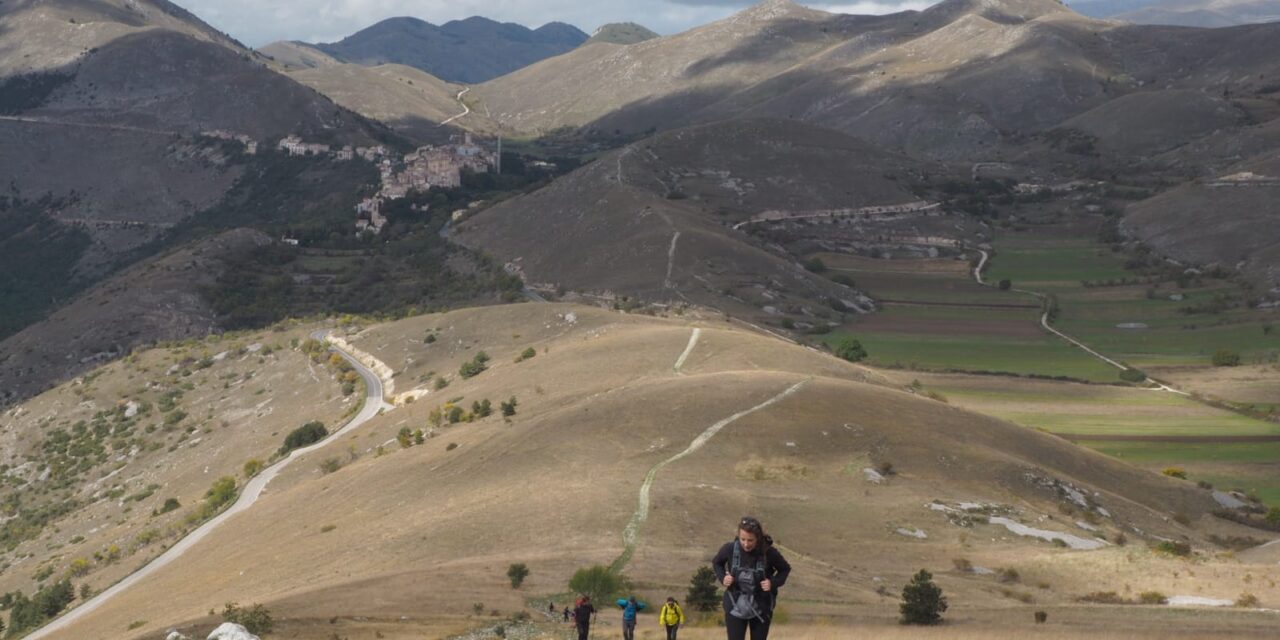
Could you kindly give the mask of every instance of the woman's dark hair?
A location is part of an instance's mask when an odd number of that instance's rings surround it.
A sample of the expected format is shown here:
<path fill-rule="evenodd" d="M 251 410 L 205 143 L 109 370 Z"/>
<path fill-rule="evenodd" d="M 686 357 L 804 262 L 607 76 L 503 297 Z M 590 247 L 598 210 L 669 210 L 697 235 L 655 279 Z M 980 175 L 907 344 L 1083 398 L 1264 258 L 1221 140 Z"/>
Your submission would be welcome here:
<path fill-rule="evenodd" d="M 738 529 L 753 534 L 761 544 L 763 549 L 767 550 L 773 545 L 773 541 L 772 537 L 766 534 L 760 521 L 752 516 L 744 516 L 739 523 Z"/>

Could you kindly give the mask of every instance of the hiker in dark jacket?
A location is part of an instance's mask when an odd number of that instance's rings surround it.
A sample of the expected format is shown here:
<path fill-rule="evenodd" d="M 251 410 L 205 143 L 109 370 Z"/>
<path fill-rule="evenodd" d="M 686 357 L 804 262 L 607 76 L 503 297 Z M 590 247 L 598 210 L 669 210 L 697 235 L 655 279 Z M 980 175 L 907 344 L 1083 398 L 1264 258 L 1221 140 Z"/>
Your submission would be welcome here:
<path fill-rule="evenodd" d="M 576 623 L 578 634 L 578 640 L 588 640 L 591 621 L 596 611 L 591 602 L 589 597 L 583 597 L 577 606 L 574 611 L 574 618 Z"/>
<path fill-rule="evenodd" d="M 636 597 L 632 596 L 628 599 L 617 599 L 616 604 L 623 609 L 623 636 L 624 640 L 634 640 L 637 613 L 646 607 L 645 603 L 637 601 Z"/>
<path fill-rule="evenodd" d="M 712 566 L 719 582 L 726 587 L 723 602 L 728 640 L 745 640 L 749 628 L 752 640 L 767 640 L 778 591 L 787 581 L 791 568 L 780 552 L 774 547 L 772 538 L 766 534 L 760 522 L 752 517 L 743 517 L 739 523 L 736 539 L 723 545 L 712 560 Z"/>

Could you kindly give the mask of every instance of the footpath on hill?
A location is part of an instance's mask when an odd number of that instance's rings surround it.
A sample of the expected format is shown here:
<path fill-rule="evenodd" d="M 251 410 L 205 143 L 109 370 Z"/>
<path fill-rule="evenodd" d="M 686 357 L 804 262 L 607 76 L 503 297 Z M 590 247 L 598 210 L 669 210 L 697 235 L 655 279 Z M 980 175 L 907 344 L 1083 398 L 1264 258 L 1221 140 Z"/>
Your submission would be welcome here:
<path fill-rule="evenodd" d="M 361 409 L 342 427 L 320 442 L 294 450 L 290 454 L 264 470 L 247 483 L 236 500 L 229 508 L 191 532 L 148 563 L 81 605 L 26 636 L 30 640 L 45 638 L 64 629 L 102 606 L 116 596 L 175 561 L 238 513 L 248 510 L 259 498 L 269 483 L 293 461 L 358 428 L 389 407 L 384 401 L 382 383 L 378 376 L 355 357 L 333 346 L 333 351 L 349 362 L 365 383 L 366 393 Z M 318 337 L 324 337 L 328 332 L 320 332 Z"/>

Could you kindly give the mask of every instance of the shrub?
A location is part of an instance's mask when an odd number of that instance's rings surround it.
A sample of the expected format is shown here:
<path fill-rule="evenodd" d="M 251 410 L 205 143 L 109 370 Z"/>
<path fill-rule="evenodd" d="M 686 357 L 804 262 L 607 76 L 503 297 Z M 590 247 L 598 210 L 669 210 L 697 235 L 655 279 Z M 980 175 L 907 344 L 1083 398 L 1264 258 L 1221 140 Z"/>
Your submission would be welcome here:
<path fill-rule="evenodd" d="M 515 415 L 517 411 L 516 410 L 518 403 L 516 397 L 512 396 L 508 401 L 500 403 L 501 414 L 505 417 L 509 417 Z"/>
<path fill-rule="evenodd" d="M 1271 507 L 1268 511 L 1265 519 L 1269 524 L 1276 525 L 1280 525 L 1280 507 Z"/>
<path fill-rule="evenodd" d="M 459 373 L 462 378 L 467 379 L 473 377 L 486 370 L 489 357 L 484 351 L 478 351 L 472 360 L 464 363 L 460 366 Z"/>
<path fill-rule="evenodd" d="M 437 377 L 434 382 L 434 390 L 442 390 L 448 386 L 448 382 L 445 378 L 441 377 Z"/>
<path fill-rule="evenodd" d="M 447 419 L 450 424 L 455 424 L 462 421 L 464 412 L 462 408 L 457 406 L 451 406 L 447 412 Z"/>
<path fill-rule="evenodd" d="M 854 362 L 858 362 L 866 358 L 868 354 L 864 348 L 858 340 L 852 337 L 846 336 L 839 341 L 834 349 L 834 354 L 838 357 L 847 361 Z"/>
<path fill-rule="evenodd" d="M 479 418 L 484 418 L 490 416 L 492 413 L 491 403 L 489 399 L 484 399 L 482 400 L 473 402 L 472 413 Z"/>
<path fill-rule="evenodd" d="M 316 421 L 311 421 L 287 434 L 283 445 L 278 452 L 282 456 L 286 455 L 291 451 L 323 440 L 329 433 L 322 422 Z"/>
<path fill-rule="evenodd" d="M 412 432 L 409 427 L 406 426 L 399 429 L 396 439 L 401 448 L 408 448 L 413 445 L 412 438 Z"/>
<path fill-rule="evenodd" d="M 514 563 L 509 566 L 506 574 L 511 583 L 512 589 L 518 589 L 530 572 L 526 564 L 522 563 Z"/>
<path fill-rule="evenodd" d="M 1241 594 L 1235 601 L 1234 606 L 1245 608 L 1255 608 L 1259 606 L 1259 599 L 1251 593 L 1245 593 Z"/>
<path fill-rule="evenodd" d="M 246 478 L 252 478 L 259 474 L 264 467 L 264 464 L 262 460 L 256 458 L 252 458 L 244 463 L 243 472 Z"/>
<path fill-rule="evenodd" d="M 812 257 L 804 262 L 803 266 L 807 270 L 813 273 L 822 273 L 828 270 L 824 262 L 819 257 Z"/>
<path fill-rule="evenodd" d="M 956 570 L 963 573 L 971 573 L 973 570 L 973 564 L 966 558 L 953 558 L 953 564 Z"/>
<path fill-rule="evenodd" d="M 1184 526 L 1190 526 L 1191 523 L 1191 519 L 1189 515 L 1183 512 L 1177 512 L 1171 518 L 1176 522 Z"/>
<path fill-rule="evenodd" d="M 1020 574 L 1016 569 L 1010 568 L 1002 568 L 997 571 L 997 579 L 1003 583 L 1016 583 L 1020 581 Z"/>
<path fill-rule="evenodd" d="M 1188 476 L 1186 470 L 1180 467 L 1168 467 L 1163 469 L 1162 473 L 1167 476 L 1185 480 Z"/>
<path fill-rule="evenodd" d="M 1168 598 L 1163 593 L 1156 591 L 1147 591 L 1140 594 L 1138 600 L 1141 604 L 1154 605 L 1163 605 L 1168 603 Z"/>
<path fill-rule="evenodd" d="M 1047 620 L 1047 612 L 1041 610 L 1034 612 L 1034 619 L 1036 624 L 1044 624 Z"/>
<path fill-rule="evenodd" d="M 1226 349 L 1217 349 L 1212 356 L 1212 364 L 1216 367 L 1232 367 L 1240 365 L 1241 361 L 1240 354 L 1234 350 Z"/>
<path fill-rule="evenodd" d="M 270 632 L 273 626 L 273 621 L 269 611 L 262 604 L 255 604 L 248 608 L 242 608 L 236 603 L 226 603 L 222 615 L 225 622 L 229 622 L 243 626 L 249 633 L 260 636 Z"/>
<path fill-rule="evenodd" d="M 318 465 L 319 468 L 322 474 L 329 474 L 341 469 L 342 465 L 341 461 L 337 458 L 327 458 Z"/>
<path fill-rule="evenodd" d="M 84 558 L 77 558 L 70 563 L 68 571 L 69 574 L 74 577 L 82 577 L 88 574 L 91 568 L 90 562 Z"/>
<path fill-rule="evenodd" d="M 998 286 L 999 290 L 1003 291 L 1007 291 L 1011 289 L 1012 285 L 1011 280 L 1007 279 L 1003 279 L 998 282 Z"/>
<path fill-rule="evenodd" d="M 1155 550 L 1159 552 L 1177 556 L 1189 556 L 1191 552 L 1191 547 L 1189 543 L 1177 541 L 1170 541 L 1166 540 L 1161 542 L 1156 545 Z"/>
<path fill-rule="evenodd" d="M 161 507 L 153 512 L 154 515 L 160 515 L 174 511 L 182 507 L 177 498 L 171 497 L 165 500 Z"/>
<path fill-rule="evenodd" d="M 537 355 L 537 351 L 532 347 L 528 347 L 516 358 L 515 362 L 521 362 L 532 358 Z"/>
<path fill-rule="evenodd" d="M 1084 603 L 1103 604 L 1129 604 L 1130 602 L 1122 597 L 1114 591 L 1100 591 L 1080 596 L 1077 600 Z"/>
<path fill-rule="evenodd" d="M 686 596 L 686 604 L 690 609 L 700 611 L 713 611 L 719 605 L 721 600 L 719 596 L 715 573 L 710 567 L 702 566 L 692 576 L 689 589 Z"/>
<path fill-rule="evenodd" d="M 849 276 L 842 274 L 838 274 L 830 277 L 832 281 L 850 288 L 856 288 L 856 282 Z"/>
<path fill-rule="evenodd" d="M 1147 377 L 1145 373 L 1137 369 L 1130 368 L 1126 368 L 1119 373 L 1119 378 L 1123 381 L 1134 383 L 1142 383 Z"/>
<path fill-rule="evenodd" d="M 921 569 L 903 589 L 900 607 L 900 623 L 906 624 L 931 625 L 941 623 L 941 614 L 947 610 L 948 606 L 946 598 L 942 594 L 942 590 L 932 580 L 932 576 L 927 570 Z"/>
<path fill-rule="evenodd" d="M 457 448 L 459 444 L 451 442 L 446 447 L 446 451 L 451 451 Z"/>
<path fill-rule="evenodd" d="M 590 567 L 578 569 L 570 580 L 568 586 L 571 591 L 588 596 L 596 603 L 605 603 L 612 600 L 626 588 L 626 582 L 622 575 L 603 565 L 595 565 Z"/>

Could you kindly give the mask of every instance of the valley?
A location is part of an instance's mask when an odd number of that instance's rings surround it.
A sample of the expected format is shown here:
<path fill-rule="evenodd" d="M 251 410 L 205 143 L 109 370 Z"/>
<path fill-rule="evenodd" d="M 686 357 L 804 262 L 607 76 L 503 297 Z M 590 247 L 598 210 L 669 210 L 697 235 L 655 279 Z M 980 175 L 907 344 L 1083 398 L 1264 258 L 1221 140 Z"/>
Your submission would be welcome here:
<path fill-rule="evenodd" d="M 601 575 L 599 638 L 619 632 L 613 596 L 682 599 L 744 513 L 760 517 L 794 568 L 773 618 L 774 637 L 1269 638 L 1280 602 L 1280 213 L 1280 22 L 1197 29 L 1090 18 L 1055 0 L 944 0 L 924 9 L 860 17 L 772 0 L 669 36 L 630 22 L 587 31 L 556 21 L 535 29 L 480 17 L 436 23 L 413 17 L 385 18 L 328 45 L 287 40 L 252 49 L 166 0 L 5 0 L 0 7 L 0 394 L 0 618 L 6 638 L 202 639 L 223 621 L 246 623 L 261 639 L 565 639 L 573 633 L 557 612 Z M 936 630 L 897 625 L 902 587 L 923 568 L 952 603 Z M 689 603 L 685 638 L 725 637 L 719 610 Z M 640 639 L 658 638 L 653 612 L 642 614 Z"/>

